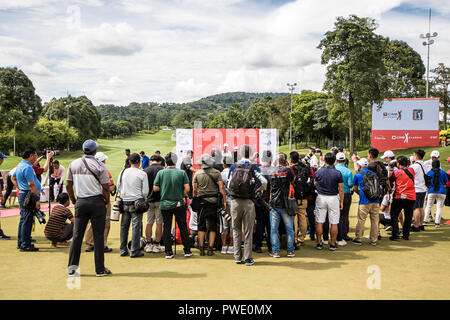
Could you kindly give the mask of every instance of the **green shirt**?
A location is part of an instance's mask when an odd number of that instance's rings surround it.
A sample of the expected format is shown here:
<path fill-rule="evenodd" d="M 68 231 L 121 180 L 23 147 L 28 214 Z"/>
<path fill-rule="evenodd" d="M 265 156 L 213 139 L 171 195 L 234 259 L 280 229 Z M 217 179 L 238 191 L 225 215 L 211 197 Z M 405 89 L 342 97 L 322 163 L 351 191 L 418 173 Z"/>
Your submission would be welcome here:
<path fill-rule="evenodd" d="M 158 172 L 153 185 L 161 188 L 160 210 L 169 210 L 184 204 L 184 185 L 189 183 L 188 177 L 185 172 L 176 168 L 167 168 Z"/>

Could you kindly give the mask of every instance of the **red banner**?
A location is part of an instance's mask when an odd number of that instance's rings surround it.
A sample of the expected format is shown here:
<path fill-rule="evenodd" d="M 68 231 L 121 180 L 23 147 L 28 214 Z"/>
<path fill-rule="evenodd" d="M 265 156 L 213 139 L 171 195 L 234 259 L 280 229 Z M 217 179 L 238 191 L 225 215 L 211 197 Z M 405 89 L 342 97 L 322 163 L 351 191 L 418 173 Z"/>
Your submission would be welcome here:
<path fill-rule="evenodd" d="M 439 146 L 439 130 L 372 130 L 371 145 L 376 148 L 381 152 L 388 150 L 394 150 L 412 148 L 416 147 L 435 146 Z"/>

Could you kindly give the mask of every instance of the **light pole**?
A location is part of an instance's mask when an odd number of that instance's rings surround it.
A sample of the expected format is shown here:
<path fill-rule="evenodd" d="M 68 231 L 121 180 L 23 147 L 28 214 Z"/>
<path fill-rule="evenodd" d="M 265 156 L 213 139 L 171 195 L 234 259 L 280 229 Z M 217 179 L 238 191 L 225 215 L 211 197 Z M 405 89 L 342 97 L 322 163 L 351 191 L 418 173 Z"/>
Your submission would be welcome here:
<path fill-rule="evenodd" d="M 290 92 L 290 128 L 289 146 L 289 150 L 292 151 L 292 121 L 291 117 L 292 111 L 292 98 L 293 92 L 295 89 L 295 85 L 296 87 L 297 83 L 291 84 L 287 83 L 288 88 Z"/>
<path fill-rule="evenodd" d="M 426 39 L 428 40 L 423 42 L 423 45 L 428 47 L 427 50 L 427 71 L 426 90 L 426 98 L 428 98 L 429 92 L 429 63 L 430 47 L 434 42 L 434 40 L 430 38 L 437 37 L 438 35 L 437 31 L 432 34 L 431 33 L 431 9 L 430 7 L 429 14 L 429 32 L 425 35 L 421 34 L 420 37 L 422 39 Z"/>

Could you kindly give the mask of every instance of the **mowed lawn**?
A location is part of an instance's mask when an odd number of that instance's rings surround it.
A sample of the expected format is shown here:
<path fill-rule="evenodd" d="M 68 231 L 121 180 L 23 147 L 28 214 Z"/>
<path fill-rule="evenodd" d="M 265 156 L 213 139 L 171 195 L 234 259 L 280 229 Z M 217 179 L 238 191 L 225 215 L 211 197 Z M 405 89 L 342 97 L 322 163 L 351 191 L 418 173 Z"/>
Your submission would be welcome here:
<path fill-rule="evenodd" d="M 369 239 L 364 239 L 362 246 L 356 246 L 351 243 L 335 252 L 329 251 L 327 245 L 323 251 L 315 250 L 315 243 L 307 239 L 294 258 L 287 258 L 285 249 L 281 253 L 282 257 L 278 259 L 268 256 L 265 246 L 262 254 L 254 254 L 255 266 L 235 265 L 233 255 L 223 255 L 218 252 L 212 257 L 200 257 L 197 249 L 193 250 L 194 256 L 186 259 L 182 254 L 182 245 L 177 245 L 177 254 L 173 260 L 164 260 L 164 254 L 146 253 L 143 258 L 134 259 L 119 256 L 119 222 L 112 222 L 108 245 L 114 252 L 105 254 L 105 264 L 113 273 L 111 277 L 97 278 L 95 274 L 93 253 L 82 252 L 80 264 L 81 277 L 77 279 L 67 277 L 68 248 L 52 248 L 43 235 L 44 225 L 37 225 L 32 235 L 41 251 L 34 253 L 23 253 L 16 250 L 18 217 L 1 218 L 2 228 L 13 240 L 0 241 L 0 299 L 231 299 L 450 299 L 450 253 L 449 249 L 450 226 L 444 224 L 450 217 L 450 209 L 445 206 L 440 229 L 435 229 L 434 224 L 427 227 L 425 232 L 412 233 L 410 241 L 391 242 L 387 238 L 387 233 L 382 231 L 383 238 L 376 247 L 369 245 Z M 124 149 L 128 147 L 134 152 L 145 151 L 150 154 L 159 149 L 163 154 L 173 150 L 175 143 L 171 138 L 171 131 L 162 131 L 155 135 L 139 135 L 130 139 L 100 140 L 100 149 L 110 157 L 107 162 L 108 168 L 116 178 L 124 162 Z M 350 236 L 354 236 L 358 196 L 354 194 L 350 222 L 351 229 Z M 82 153 L 66 152 L 60 158 L 64 167 Z M 1 169 L 11 169 L 20 159 L 15 157 L 6 159 Z M 449 156 L 449 148 L 437 148 L 444 159 Z M 397 154 L 409 155 L 412 151 L 408 150 Z M 366 235 L 370 221 L 366 222 Z"/>

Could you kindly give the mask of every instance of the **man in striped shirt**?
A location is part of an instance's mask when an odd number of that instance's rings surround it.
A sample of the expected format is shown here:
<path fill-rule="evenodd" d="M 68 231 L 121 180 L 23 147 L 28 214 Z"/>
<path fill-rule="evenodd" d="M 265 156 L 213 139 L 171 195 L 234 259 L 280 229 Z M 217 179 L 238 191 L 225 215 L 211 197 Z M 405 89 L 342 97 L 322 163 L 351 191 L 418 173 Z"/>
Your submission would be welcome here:
<path fill-rule="evenodd" d="M 66 241 L 72 238 L 74 222 L 75 222 L 72 212 L 67 208 L 70 204 L 70 200 L 68 194 L 64 192 L 64 193 L 59 194 L 57 198 L 58 204 L 56 204 L 52 211 L 48 221 L 44 230 L 44 234 L 48 240 L 52 241 L 52 245 L 58 247 L 68 247 L 71 245 Z M 65 223 L 68 219 L 72 223 Z"/>

